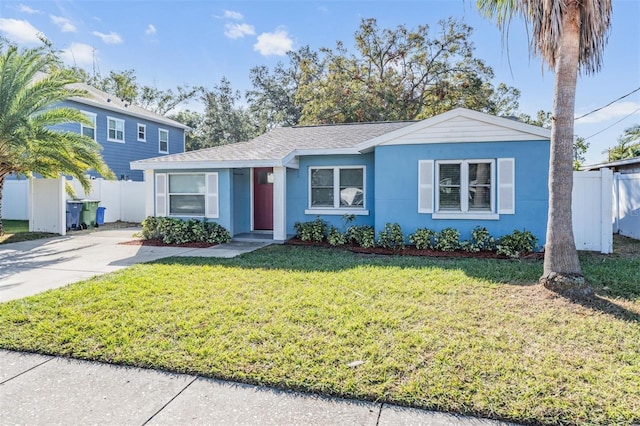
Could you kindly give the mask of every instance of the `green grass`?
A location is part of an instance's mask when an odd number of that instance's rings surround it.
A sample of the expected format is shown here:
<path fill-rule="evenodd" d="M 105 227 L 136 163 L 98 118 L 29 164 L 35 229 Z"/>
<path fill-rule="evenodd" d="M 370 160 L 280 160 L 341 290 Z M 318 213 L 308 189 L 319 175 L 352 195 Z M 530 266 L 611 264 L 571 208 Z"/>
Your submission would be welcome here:
<path fill-rule="evenodd" d="M 0 305 L 0 347 L 174 371 L 279 387 L 538 424 L 629 424 L 640 421 L 640 256 L 581 255 L 582 265 L 601 297 L 591 304 L 576 304 L 534 285 L 543 268 L 540 261 L 436 259 L 358 255 L 345 251 L 306 247 L 274 246 L 233 259 L 174 258 L 135 267 L 28 298 Z M 365 361 L 355 368 L 347 365 L 354 361 Z"/>
<path fill-rule="evenodd" d="M 2 220 L 2 223 L 5 234 L 0 237 L 0 244 L 18 242 L 38 239 L 45 238 L 57 235 L 55 234 L 40 232 L 29 232 L 29 222 L 25 220 Z"/>

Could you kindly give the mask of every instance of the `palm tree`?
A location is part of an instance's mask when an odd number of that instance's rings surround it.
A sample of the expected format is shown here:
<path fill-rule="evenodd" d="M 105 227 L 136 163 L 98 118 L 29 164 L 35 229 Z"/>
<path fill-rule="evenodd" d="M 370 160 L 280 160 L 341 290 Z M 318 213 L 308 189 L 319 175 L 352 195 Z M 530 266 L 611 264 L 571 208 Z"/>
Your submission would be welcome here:
<path fill-rule="evenodd" d="M 53 130 L 52 126 L 72 122 L 78 122 L 89 125 L 87 117 L 78 110 L 55 105 L 71 97 L 85 96 L 85 92 L 69 89 L 65 86 L 76 81 L 68 70 L 60 69 L 57 65 L 57 59 L 43 48 L 20 50 L 15 45 L 7 45 L 0 40 L 0 210 L 2 205 L 2 190 L 5 178 L 12 173 L 19 175 L 39 174 L 46 178 L 59 176 L 63 174 L 77 178 L 86 192 L 90 190 L 91 182 L 85 175 L 88 170 L 93 169 L 106 178 L 113 178 L 113 174 L 102 160 L 99 144 L 91 139 L 80 134 Z M 0 214 L 0 237 L 4 233 Z"/>
<path fill-rule="evenodd" d="M 607 41 L 610 24 L 611 0 L 477 0 L 478 8 L 490 18 L 495 19 L 504 34 L 513 16 L 520 15 L 532 32 L 530 50 L 541 57 L 555 73 L 551 134 L 551 149 L 549 177 L 549 208 L 543 274 L 540 281 L 545 287 L 571 295 L 588 296 L 593 292 L 584 280 L 575 246 L 572 228 L 571 197 L 573 182 L 573 158 L 572 154 L 576 83 L 578 71 L 593 73 L 600 69 L 604 48 Z"/>

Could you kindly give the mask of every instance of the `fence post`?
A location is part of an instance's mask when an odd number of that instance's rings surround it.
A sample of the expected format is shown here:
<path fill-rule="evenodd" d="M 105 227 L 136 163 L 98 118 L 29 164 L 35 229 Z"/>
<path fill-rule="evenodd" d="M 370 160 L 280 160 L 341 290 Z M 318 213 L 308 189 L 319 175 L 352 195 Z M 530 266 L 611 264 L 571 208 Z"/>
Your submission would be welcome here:
<path fill-rule="evenodd" d="M 612 198 L 613 192 L 613 173 L 611 169 L 607 168 L 603 168 L 600 170 L 601 180 L 601 210 L 600 214 L 601 220 L 601 253 L 608 254 L 613 252 L 613 229 L 612 210 L 613 202 Z"/>

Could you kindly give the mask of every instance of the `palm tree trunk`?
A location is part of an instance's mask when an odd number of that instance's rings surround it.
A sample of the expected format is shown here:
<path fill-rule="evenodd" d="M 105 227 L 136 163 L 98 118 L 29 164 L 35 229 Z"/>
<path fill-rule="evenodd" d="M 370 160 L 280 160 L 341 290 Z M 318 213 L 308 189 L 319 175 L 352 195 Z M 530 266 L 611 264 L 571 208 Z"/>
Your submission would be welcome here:
<path fill-rule="evenodd" d="M 571 196 L 573 184 L 573 140 L 575 97 L 577 77 L 579 65 L 580 17 L 578 0 L 567 1 L 567 10 L 563 17 L 562 32 L 559 40 L 555 73 L 555 96 L 553 110 L 549 180 L 549 205 L 544 264 L 544 271 L 540 281 L 547 288 L 573 296 L 585 296 L 591 293 L 590 288 L 585 284 L 576 250 L 572 226 Z"/>

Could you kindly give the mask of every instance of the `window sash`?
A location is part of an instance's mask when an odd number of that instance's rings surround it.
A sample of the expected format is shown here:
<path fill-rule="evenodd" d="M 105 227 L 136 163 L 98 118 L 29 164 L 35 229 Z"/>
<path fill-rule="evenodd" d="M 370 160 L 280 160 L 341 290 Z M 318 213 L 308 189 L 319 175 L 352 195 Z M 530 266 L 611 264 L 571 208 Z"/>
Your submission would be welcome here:
<path fill-rule="evenodd" d="M 168 175 L 168 184 L 169 216 L 206 216 L 206 198 L 207 194 L 206 179 L 206 174 L 200 173 L 173 173 Z M 217 191 L 217 188 L 213 188 L 209 191 Z"/>
<path fill-rule="evenodd" d="M 311 167 L 309 170 L 309 208 L 346 209 L 357 209 L 361 210 L 365 208 L 365 166 L 346 166 L 344 167 Z"/>

